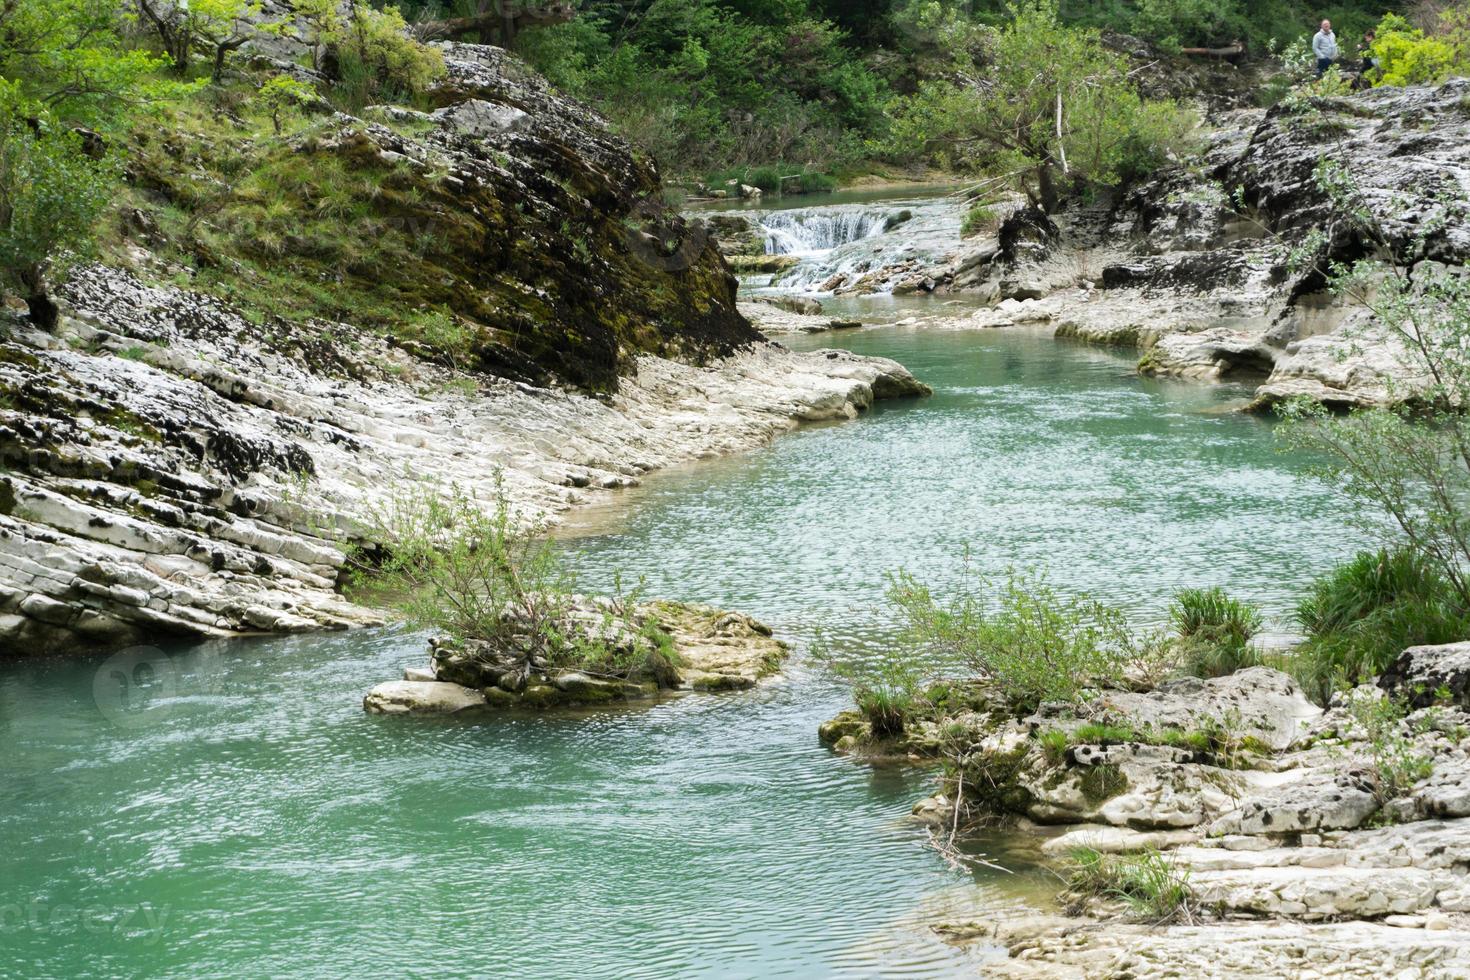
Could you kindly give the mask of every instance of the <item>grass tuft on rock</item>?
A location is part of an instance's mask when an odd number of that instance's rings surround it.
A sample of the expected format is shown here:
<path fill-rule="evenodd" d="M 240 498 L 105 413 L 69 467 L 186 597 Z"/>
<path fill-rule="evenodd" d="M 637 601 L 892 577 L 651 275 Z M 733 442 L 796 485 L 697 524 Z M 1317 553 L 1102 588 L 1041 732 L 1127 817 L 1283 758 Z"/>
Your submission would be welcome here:
<path fill-rule="evenodd" d="M 1088 901 L 1097 899 L 1122 901 L 1133 918 L 1153 924 L 1164 924 L 1192 919 L 1192 892 L 1187 869 L 1178 868 L 1174 861 L 1156 850 L 1147 850 L 1136 854 L 1116 855 L 1105 854 L 1090 848 L 1078 848 L 1071 852 L 1066 874 L 1067 892 L 1074 910 L 1079 911 Z"/>

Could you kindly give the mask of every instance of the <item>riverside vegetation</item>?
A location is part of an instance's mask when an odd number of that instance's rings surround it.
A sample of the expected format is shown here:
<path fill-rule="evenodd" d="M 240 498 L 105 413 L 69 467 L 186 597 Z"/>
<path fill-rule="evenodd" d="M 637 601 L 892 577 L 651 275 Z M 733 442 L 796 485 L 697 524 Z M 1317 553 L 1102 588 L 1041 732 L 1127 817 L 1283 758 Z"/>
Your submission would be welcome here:
<path fill-rule="evenodd" d="M 644 599 L 641 589 L 583 597 L 564 557 L 543 537 L 548 516 L 668 463 L 755 445 L 801 422 L 853 417 L 879 399 L 928 391 L 900 366 L 829 351 L 806 357 L 766 344 L 735 307 L 735 283 L 718 251 L 663 205 L 659 171 L 615 131 L 497 48 L 417 36 L 447 11 L 305 1 L 283 9 L 223 0 L 176 5 L 14 0 L 0 17 L 0 283 L 26 310 L 3 311 L 0 635 L 17 648 L 110 647 L 165 632 L 194 638 L 378 623 L 377 604 L 435 633 L 430 663 L 368 693 L 366 710 L 387 714 L 614 703 L 671 691 L 746 688 L 777 671 L 787 650 L 768 627 L 735 612 Z M 940 763 L 941 792 L 915 809 L 953 861 L 957 836 L 987 821 L 1072 827 L 1039 846 L 1061 863 L 1073 914 L 1214 929 L 1179 941 L 1121 929 L 1092 944 L 1071 920 L 1023 936 L 991 923 L 953 923 L 953 936 L 999 935 L 1013 949 L 1092 972 L 1142 957 L 1179 971 L 1243 933 L 1231 914 L 1310 925 L 1289 935 L 1309 959 L 1342 958 L 1342 934 L 1318 923 L 1345 918 L 1460 937 L 1469 907 L 1470 649 L 1470 449 L 1467 285 L 1439 249 L 1466 210 L 1454 197 L 1406 234 L 1336 159 L 1311 172 L 1327 214 L 1306 233 L 1279 221 L 1260 238 L 1288 253 L 1260 274 L 1311 282 L 1352 304 L 1396 358 L 1383 399 L 1332 415 L 1320 403 L 1279 398 L 1284 446 L 1319 454 L 1324 474 L 1363 506 L 1383 544 L 1313 583 L 1297 610 L 1304 641 L 1291 651 L 1262 647 L 1260 611 L 1214 587 L 1175 594 L 1165 629 L 1141 629 L 1097 597 L 1062 594 L 1027 569 L 940 595 L 898 570 L 888 594 L 904 632 L 876 659 L 825 652 L 858 706 L 821 730 L 842 751 Z M 688 3 L 587 5 L 576 18 L 513 39 L 558 85 L 605 105 L 623 132 L 676 169 L 715 179 L 819 187 L 843 168 L 929 163 L 980 175 L 969 232 L 1001 224 L 1007 250 L 1047 251 L 1060 216 L 1196 154 L 1198 117 L 1170 91 L 1146 91 L 1105 27 L 1137 30 L 1163 49 L 1275 24 L 1256 4 L 1139 3 L 1079 11 L 1040 0 L 998 7 L 921 3 L 853 5 Z M 1464 20 L 1454 10 L 1382 22 L 1375 82 L 1440 81 L 1465 67 Z M 1272 116 L 1295 135 L 1338 133 L 1343 80 L 1332 75 L 1286 93 Z M 1268 224 L 1241 188 L 1168 204 Z M 1466 950 L 1429 938 L 1412 955 L 1453 975 Z M 1378 933 L 1349 950 L 1372 969 L 1387 969 L 1398 953 Z M 337 594 L 349 567 L 360 603 Z M 1346 5 L 1365 27 L 1384 11 Z M 418 467 L 442 482 L 395 482 Z M 1271 970 L 1302 965 L 1275 949 Z"/>

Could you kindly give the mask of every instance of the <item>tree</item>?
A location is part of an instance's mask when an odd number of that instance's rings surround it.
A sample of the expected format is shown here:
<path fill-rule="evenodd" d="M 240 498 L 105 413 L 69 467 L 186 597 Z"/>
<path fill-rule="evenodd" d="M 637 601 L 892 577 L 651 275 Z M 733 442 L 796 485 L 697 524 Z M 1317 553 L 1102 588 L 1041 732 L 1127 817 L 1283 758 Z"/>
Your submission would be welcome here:
<path fill-rule="evenodd" d="M 148 78 L 163 62 L 154 55 L 128 47 L 123 41 L 127 21 L 123 9 L 115 0 L 0 0 L 0 76 L 17 87 L 11 98 L 27 104 L 26 113 L 32 116 L 47 114 L 64 121 L 97 127 L 117 118 L 120 109 L 150 96 Z"/>
<path fill-rule="evenodd" d="M 139 8 L 154 27 L 171 59 L 176 73 L 183 77 L 188 74 L 194 49 L 201 45 L 212 51 L 211 80 L 217 84 L 221 81 L 228 56 L 256 35 L 279 32 L 281 25 L 262 19 L 262 3 L 243 0 L 190 0 L 171 4 L 166 0 L 138 0 Z"/>
<path fill-rule="evenodd" d="M 109 159 L 89 153 L 82 133 L 29 119 L 16 110 L 16 85 L 0 82 L 0 161 L 0 288 L 16 289 L 27 304 L 32 321 L 43 329 L 54 329 L 59 313 L 48 291 L 48 280 L 85 249 L 92 227 L 110 199 L 117 172 Z"/>
<path fill-rule="evenodd" d="M 915 96 L 898 102 L 892 144 L 902 152 L 944 153 L 948 163 L 977 165 L 999 174 L 1015 175 L 1034 203 L 1051 212 L 1069 185 L 1112 184 L 1157 167 L 1193 128 L 1193 118 L 1172 102 L 1144 101 L 1130 80 L 1127 59 L 1103 46 L 1095 30 L 1067 27 L 1059 23 L 1055 0 L 1024 0 L 1010 7 L 1011 20 L 994 35 L 982 69 L 967 51 L 951 51 L 955 63 L 949 80 L 924 82 Z"/>
<path fill-rule="evenodd" d="M 121 5 L 112 0 L 0 0 L 0 290 L 15 290 L 26 302 L 33 321 L 45 328 L 54 327 L 58 314 L 48 288 L 73 260 L 87 251 L 93 225 L 108 201 L 119 170 L 106 138 L 128 109 L 167 93 L 149 79 L 163 62 L 153 55 L 128 48 L 123 41 L 126 22 Z"/>
<path fill-rule="evenodd" d="M 294 109 L 299 109 L 311 104 L 316 98 L 316 93 L 310 86 L 286 75 L 278 75 L 268 80 L 259 90 L 255 100 L 271 119 L 274 130 L 279 135 L 282 131 L 282 114 Z"/>

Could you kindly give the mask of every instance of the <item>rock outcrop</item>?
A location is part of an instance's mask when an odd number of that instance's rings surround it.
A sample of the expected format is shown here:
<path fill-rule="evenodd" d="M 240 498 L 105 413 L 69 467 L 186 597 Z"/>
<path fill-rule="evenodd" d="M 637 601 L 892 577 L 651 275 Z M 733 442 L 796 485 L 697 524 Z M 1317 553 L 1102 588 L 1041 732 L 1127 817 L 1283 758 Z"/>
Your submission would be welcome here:
<path fill-rule="evenodd" d="M 409 668 L 403 680 L 381 683 L 364 697 L 364 709 L 371 714 L 456 714 L 474 710 L 515 708 L 533 710 L 641 701 L 677 690 L 708 692 L 747 689 L 778 671 L 788 652 L 787 644 L 773 637 L 770 628 L 744 615 L 691 604 L 657 602 L 637 610 L 636 616 L 655 621 L 668 640 L 672 658 L 657 674 L 639 673 L 617 676 L 537 661 L 525 662 L 521 655 L 482 641 L 460 643 L 432 640 L 430 668 Z M 598 632 L 599 640 L 617 645 L 637 642 L 635 637 L 607 637 L 598 602 L 583 599 L 573 607 L 581 629 Z"/>
<path fill-rule="evenodd" d="M 982 711 L 959 707 L 914 721 L 915 729 L 942 731 L 946 756 L 959 761 L 964 780 L 947 779 L 946 793 L 917 804 L 915 818 L 939 827 L 954 828 L 957 790 L 966 819 L 1002 817 L 1018 833 L 1040 837 L 1039 850 L 1051 860 L 1068 860 L 1081 848 L 1111 855 L 1148 854 L 1187 888 L 1181 924 L 1135 928 L 1116 896 L 1077 893 L 1068 915 L 946 923 L 938 930 L 958 943 L 984 938 L 1007 948 L 1009 959 L 987 964 L 986 975 L 1013 977 L 1276 976 L 1307 968 L 1324 977 L 1378 975 L 1372 970 L 1421 969 L 1417 976 L 1461 976 L 1470 962 L 1463 948 L 1470 924 L 1470 716 L 1451 694 L 1464 645 L 1407 650 L 1383 686 L 1402 693 L 1440 681 L 1433 702 L 1384 727 L 1365 706 L 1383 703 L 1381 691 L 1365 686 L 1339 699 L 1325 712 L 1307 702 L 1291 677 L 1260 666 L 1209 680 L 1183 679 L 1143 692 L 1101 690 L 1073 706 L 1049 705 L 1025 718 L 1006 713 L 993 697 Z M 847 717 L 839 747 L 859 747 L 864 737 L 859 718 Z M 918 730 L 908 740 L 913 748 L 927 744 Z M 1412 783 L 1390 773 L 1417 771 Z M 1332 924 L 1353 919 L 1354 932 Z"/>
<path fill-rule="evenodd" d="M 563 96 L 501 49 L 442 44 L 447 73 L 426 97 L 433 111 L 378 105 L 355 117 L 318 107 L 300 130 L 265 139 L 242 118 L 222 110 L 135 132 L 128 163 L 135 194 L 119 225 L 129 240 L 109 251 L 109 264 L 81 267 L 58 296 L 67 314 L 57 335 L 41 334 L 0 308 L 0 656 L 118 645 L 163 637 L 341 628 L 379 621 L 376 612 L 344 602 L 336 588 L 365 516 L 407 483 L 429 480 L 491 502 L 501 486 L 520 518 L 551 515 L 666 465 L 751 448 L 802 422 L 854 417 L 878 399 L 928 392 L 898 364 L 832 351 L 796 354 L 765 342 L 735 306 L 736 282 L 708 235 L 663 207 L 658 173 L 589 109 Z M 284 54 L 261 42 L 256 59 Z"/>
<path fill-rule="evenodd" d="M 1339 163 L 1367 203 L 1397 259 L 1411 276 L 1419 263 L 1458 266 L 1470 258 L 1470 234 L 1459 214 L 1470 194 L 1470 81 L 1456 80 L 1435 88 L 1377 89 L 1355 95 L 1218 114 L 1200 165 L 1165 174 L 1111 203 L 1056 214 L 1056 236 L 1033 240 L 1026 251 L 1006 250 L 996 240 L 978 242 L 944 268 L 928 270 L 941 291 L 974 292 L 997 301 L 1047 298 L 1058 336 L 1140 348 L 1144 373 L 1255 383 L 1260 407 L 1301 395 L 1341 408 L 1412 398 L 1420 381 L 1413 365 L 1375 325 L 1368 310 L 1331 292 L 1314 263 L 1293 263 L 1289 254 L 1315 230 L 1335 229 L 1311 256 L 1318 266 L 1368 257 L 1376 247 L 1342 222 L 1332 223 L 1330 198 L 1319 188 L 1315 171 L 1325 158 Z M 984 325 L 1010 325 L 1015 319 L 982 310 Z"/>
<path fill-rule="evenodd" d="M 926 389 L 895 363 L 833 351 L 799 354 L 761 343 L 701 367 L 644 354 L 615 394 L 598 398 L 455 370 L 414 358 L 389 341 L 340 324 L 255 323 L 224 302 L 171 287 L 149 286 L 121 271 L 92 267 L 79 271 L 66 290 L 70 315 L 60 336 L 41 335 L 10 319 L 0 355 L 0 648 L 11 655 L 125 644 L 163 635 L 204 636 L 346 627 L 379 621 L 376 613 L 344 602 L 336 586 L 364 514 L 408 482 L 428 480 L 492 501 L 498 477 L 517 511 L 529 518 L 555 514 L 666 465 L 753 448 L 802 422 L 855 417 L 877 398 L 922 394 Z"/>

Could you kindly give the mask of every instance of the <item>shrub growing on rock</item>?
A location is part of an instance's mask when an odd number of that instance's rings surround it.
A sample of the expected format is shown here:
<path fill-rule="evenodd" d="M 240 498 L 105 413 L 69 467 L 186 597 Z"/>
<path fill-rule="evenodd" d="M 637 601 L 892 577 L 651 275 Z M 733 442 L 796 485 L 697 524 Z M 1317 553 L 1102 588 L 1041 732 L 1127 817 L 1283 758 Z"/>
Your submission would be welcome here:
<path fill-rule="evenodd" d="M 415 625 L 448 634 L 450 646 L 526 675 L 533 670 L 573 670 L 601 677 L 653 679 L 661 684 L 671 676 L 675 655 L 671 639 L 656 619 L 640 611 L 637 590 L 596 601 L 577 596 L 574 577 L 555 546 L 534 528 L 518 525 L 503 492 L 488 506 L 456 488 L 421 487 L 398 491 L 372 514 L 370 534 L 378 549 L 360 556 L 358 586 L 368 598 L 388 604 Z"/>
<path fill-rule="evenodd" d="M 1363 688 L 1351 692 L 1345 700 L 1345 707 L 1356 734 L 1362 736 L 1364 760 L 1374 775 L 1375 794 L 1382 805 L 1406 794 L 1415 784 L 1431 775 L 1433 768 L 1433 757 L 1420 751 L 1406 728 L 1407 708 L 1403 703 L 1374 689 Z"/>
<path fill-rule="evenodd" d="M 1109 855 L 1090 848 L 1079 848 L 1072 852 L 1066 879 L 1070 895 L 1077 906 L 1092 898 L 1122 900 L 1134 917 L 1155 924 L 1162 924 L 1191 917 L 1191 893 L 1188 870 L 1177 867 L 1173 861 L 1153 848 L 1136 854 Z"/>
<path fill-rule="evenodd" d="M 968 577 L 952 597 L 942 600 L 908 573 L 899 573 L 893 578 L 887 595 L 904 620 L 904 642 L 926 653 L 936 662 L 977 674 L 991 681 L 1020 711 L 1033 709 L 1045 701 L 1075 702 L 1089 686 L 1119 680 L 1139 645 L 1121 612 L 1088 596 L 1060 596 L 1041 577 L 1011 573 L 1002 585 Z"/>
<path fill-rule="evenodd" d="M 1407 548 L 1362 553 L 1316 580 L 1296 611 L 1307 638 L 1288 665 L 1308 694 L 1324 704 L 1335 691 L 1373 680 L 1408 646 L 1454 642 L 1470 636 L 1470 614 L 1457 592 L 1423 555 Z"/>

